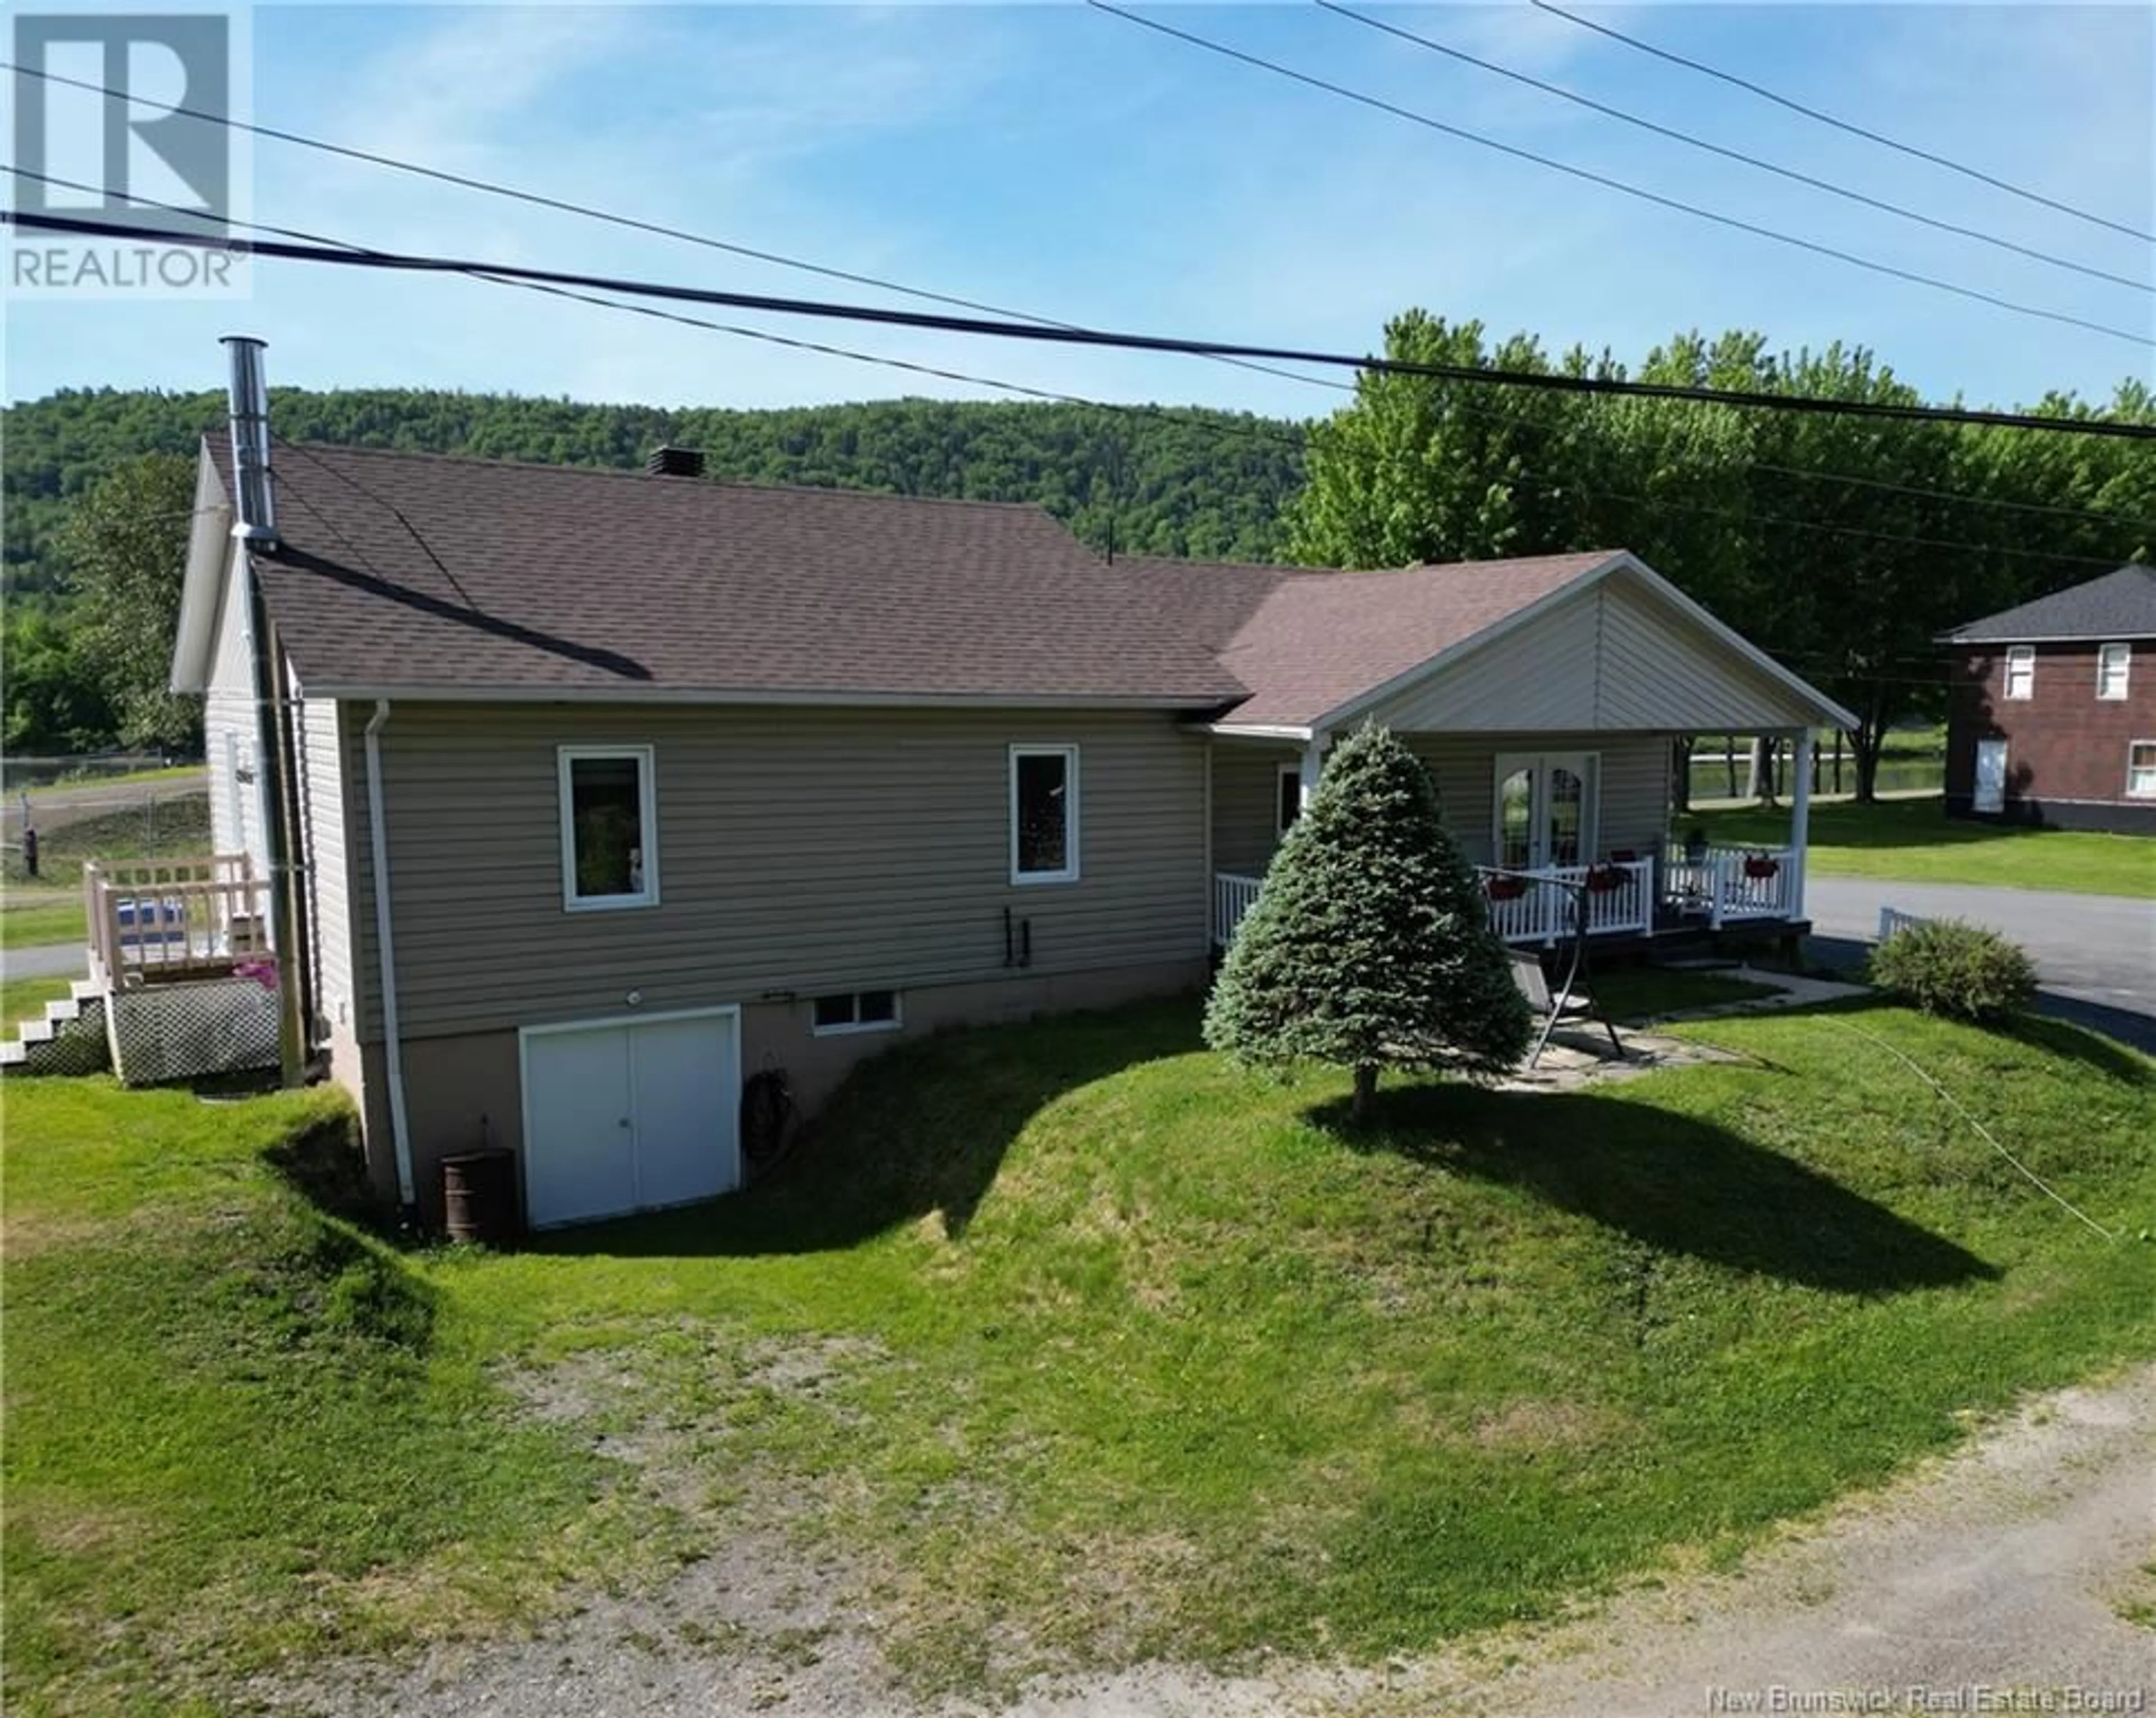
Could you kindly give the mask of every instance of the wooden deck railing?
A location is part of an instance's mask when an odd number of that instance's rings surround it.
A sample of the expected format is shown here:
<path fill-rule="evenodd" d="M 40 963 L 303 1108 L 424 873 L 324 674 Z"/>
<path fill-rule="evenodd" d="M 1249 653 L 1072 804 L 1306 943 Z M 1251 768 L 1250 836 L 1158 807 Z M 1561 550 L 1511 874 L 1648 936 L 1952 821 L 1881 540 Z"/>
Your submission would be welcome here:
<path fill-rule="evenodd" d="M 241 854 L 184 861 L 90 861 L 84 867 L 85 898 L 93 975 L 108 988 L 128 986 L 151 980 L 228 973 L 239 961 L 269 952 L 268 881 L 255 875 L 249 856 Z"/>

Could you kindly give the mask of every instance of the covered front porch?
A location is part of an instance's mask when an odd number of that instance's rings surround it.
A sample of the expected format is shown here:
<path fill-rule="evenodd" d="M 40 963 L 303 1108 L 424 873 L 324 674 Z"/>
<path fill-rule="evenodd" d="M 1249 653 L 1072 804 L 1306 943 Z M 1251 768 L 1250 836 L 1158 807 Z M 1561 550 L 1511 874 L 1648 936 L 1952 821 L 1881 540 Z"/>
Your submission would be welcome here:
<path fill-rule="evenodd" d="M 1476 867 L 1494 929 L 1515 946 L 1554 948 L 1579 934 L 1613 944 L 1740 931 L 1754 936 L 1804 926 L 1812 744 L 1810 729 L 1774 729 L 1795 744 L 1789 837 L 1779 845 L 1740 847 L 1709 843 L 1702 831 L 1671 824 L 1676 732 L 1494 736 L 1402 733 L 1431 772 L 1448 828 Z M 1215 863 L 1210 894 L 1213 944 L 1223 950 L 1257 898 L 1272 854 L 1315 790 L 1324 758 L 1322 744 L 1286 746 L 1216 738 L 1212 769 Z M 1260 804 L 1270 821 L 1257 827 Z"/>

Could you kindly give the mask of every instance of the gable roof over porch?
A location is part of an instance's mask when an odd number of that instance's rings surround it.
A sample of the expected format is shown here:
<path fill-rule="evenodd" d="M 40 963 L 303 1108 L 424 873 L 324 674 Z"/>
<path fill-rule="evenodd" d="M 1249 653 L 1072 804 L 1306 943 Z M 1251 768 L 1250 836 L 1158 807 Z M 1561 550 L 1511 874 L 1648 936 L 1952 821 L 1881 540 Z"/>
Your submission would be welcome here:
<path fill-rule="evenodd" d="M 1306 738 L 1371 717 L 1406 731 L 1748 731 L 1857 724 L 1853 714 L 1762 651 L 1625 550 L 1360 573 L 1152 563 L 1163 576 L 1189 581 L 1176 603 L 1198 616 L 1224 664 L 1252 693 L 1214 723 L 1215 731 Z"/>

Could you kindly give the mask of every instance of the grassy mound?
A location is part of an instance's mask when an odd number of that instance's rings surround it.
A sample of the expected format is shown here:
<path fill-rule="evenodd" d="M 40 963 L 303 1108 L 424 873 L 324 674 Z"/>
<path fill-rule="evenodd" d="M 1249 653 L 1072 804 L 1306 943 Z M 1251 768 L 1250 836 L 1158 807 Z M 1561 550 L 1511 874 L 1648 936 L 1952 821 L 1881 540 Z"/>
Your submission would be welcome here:
<path fill-rule="evenodd" d="M 202 1690 L 289 1654 L 311 1655 L 404 1638 L 427 1607 L 455 1607 L 465 1590 L 491 1615 L 511 1597 L 490 1555 L 580 1501 L 568 1456 L 514 1424 L 477 1378 L 437 1350 L 438 1290 L 373 1237 L 301 1200 L 264 1153 L 296 1161 L 295 1142 L 350 1129 L 344 1111 L 319 1095 L 210 1106 L 178 1092 L 126 1093 L 102 1080 L 33 1082 L 7 1090 L 7 1707 L 26 1713 L 187 1710 Z"/>
<path fill-rule="evenodd" d="M 1344 1129 L 1345 1080 L 1241 1076 L 1199 1048 L 1187 1005 L 937 1037 L 867 1065 L 776 1178 L 716 1205 L 560 1235 L 528 1252 L 394 1258 L 295 1201 L 261 1154 L 326 1114 L 314 1100 L 275 1099 L 223 1110 L 85 1081 L 8 1098 L 9 1679 L 27 1711 L 156 1709 L 141 1694 L 274 1660 L 487 1628 L 578 1580 L 630 1581 L 741 1545 L 842 1595 L 916 1687 L 995 1685 L 1030 1670 L 1169 1654 L 1223 1661 L 1260 1648 L 1370 1656 L 1564 1607 L 1671 1558 L 1732 1556 L 1765 1527 L 1953 1441 L 1979 1412 L 2156 1347 L 2154 1075 L 2147 1059 L 2048 1022 L 1992 1034 L 1891 1009 L 1719 1021 L 1697 1029 L 1748 1057 L 1580 1095 L 1503 1096 L 1432 1082 L 1387 1089 L 1377 1127 Z M 1887 1051 L 1909 1055 L 1971 1106 L 2030 1167 L 2119 1238 L 2102 1239 L 2027 1183 Z M 508 1377 L 543 1416 L 518 1421 L 496 1384 Z"/>

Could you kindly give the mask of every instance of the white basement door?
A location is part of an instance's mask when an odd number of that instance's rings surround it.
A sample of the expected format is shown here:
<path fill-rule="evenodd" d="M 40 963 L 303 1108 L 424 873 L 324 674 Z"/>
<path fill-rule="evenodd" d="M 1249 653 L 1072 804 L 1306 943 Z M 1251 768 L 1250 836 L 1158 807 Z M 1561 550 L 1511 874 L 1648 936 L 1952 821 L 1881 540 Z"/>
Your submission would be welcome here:
<path fill-rule="evenodd" d="M 587 1221 L 711 1197 L 739 1186 L 737 1017 L 730 1011 L 590 1026 L 535 1029 L 525 1035 L 525 1177 L 528 1219 L 534 1227 Z"/>

